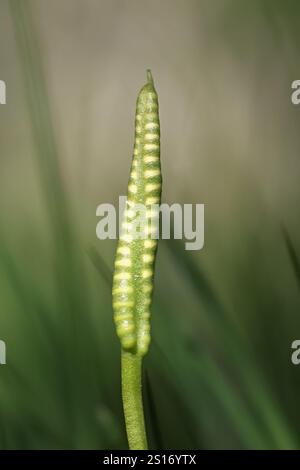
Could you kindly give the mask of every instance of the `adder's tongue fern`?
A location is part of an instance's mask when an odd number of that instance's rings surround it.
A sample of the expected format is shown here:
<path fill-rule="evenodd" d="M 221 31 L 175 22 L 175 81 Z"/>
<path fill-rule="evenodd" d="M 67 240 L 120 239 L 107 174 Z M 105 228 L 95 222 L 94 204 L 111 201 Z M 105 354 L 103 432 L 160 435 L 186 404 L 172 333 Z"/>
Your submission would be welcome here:
<path fill-rule="evenodd" d="M 123 220 L 122 231 L 116 252 L 112 294 L 113 298 L 114 319 L 118 336 L 120 339 L 122 351 L 122 394 L 128 440 L 131 449 L 143 449 L 147 448 L 141 392 L 141 373 L 142 357 L 147 353 L 150 341 L 150 311 L 152 299 L 154 267 L 157 245 L 157 240 L 151 238 L 153 226 L 150 221 L 157 216 L 157 209 L 153 204 L 160 205 L 161 187 L 160 146 L 160 129 L 158 109 L 158 99 L 150 70 L 147 70 L 148 82 L 140 91 L 137 101 L 135 123 L 135 141 L 128 190 L 126 207 Z M 146 212 L 146 222 L 150 224 L 142 239 L 134 237 L 132 227 L 137 213 L 134 209 L 137 204 L 145 206 Z"/>

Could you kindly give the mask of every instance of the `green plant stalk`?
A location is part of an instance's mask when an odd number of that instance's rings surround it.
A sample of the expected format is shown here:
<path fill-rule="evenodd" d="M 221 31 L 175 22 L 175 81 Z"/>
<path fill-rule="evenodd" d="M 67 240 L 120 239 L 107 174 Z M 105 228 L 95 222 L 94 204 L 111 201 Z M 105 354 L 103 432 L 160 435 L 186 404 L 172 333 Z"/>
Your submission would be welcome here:
<path fill-rule="evenodd" d="M 150 311 L 152 302 L 154 270 L 158 238 L 157 227 L 161 194 L 160 142 L 160 129 L 158 109 L 158 98 L 155 90 L 151 72 L 147 71 L 148 81 L 141 90 L 137 99 L 135 123 L 135 141 L 127 195 L 126 207 L 123 218 L 121 233 L 116 252 L 112 293 L 115 325 L 117 334 L 120 340 L 122 352 L 122 396 L 129 447 L 136 450 L 147 448 L 147 443 L 143 413 L 141 372 L 142 368 L 142 358 L 147 353 L 151 339 L 150 332 Z M 144 214 L 141 218 L 141 207 Z"/>
<path fill-rule="evenodd" d="M 142 357 L 139 355 L 130 353 L 123 350 L 121 354 L 122 393 L 123 405 L 128 441 L 130 449 L 135 450 L 146 450 L 148 447 L 144 419 L 142 393 Z"/>

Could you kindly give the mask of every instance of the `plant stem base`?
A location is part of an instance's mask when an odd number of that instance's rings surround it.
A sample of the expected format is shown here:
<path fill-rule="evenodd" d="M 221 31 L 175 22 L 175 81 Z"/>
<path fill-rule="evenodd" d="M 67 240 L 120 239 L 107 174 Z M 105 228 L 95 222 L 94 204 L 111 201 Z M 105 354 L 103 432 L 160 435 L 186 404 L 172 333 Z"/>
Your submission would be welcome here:
<path fill-rule="evenodd" d="M 130 450 L 147 450 L 148 446 L 147 441 L 144 418 L 142 396 L 142 384 L 141 380 L 142 366 L 142 357 L 133 353 L 122 351 L 121 356 L 122 386 L 123 407 L 124 411 L 127 435 Z"/>

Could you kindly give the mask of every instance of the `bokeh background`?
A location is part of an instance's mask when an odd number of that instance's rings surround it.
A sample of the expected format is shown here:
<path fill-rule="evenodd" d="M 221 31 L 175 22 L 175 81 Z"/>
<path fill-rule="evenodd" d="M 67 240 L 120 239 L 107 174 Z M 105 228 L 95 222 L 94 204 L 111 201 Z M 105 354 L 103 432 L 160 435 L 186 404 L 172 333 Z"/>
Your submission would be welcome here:
<path fill-rule="evenodd" d="M 144 395 L 151 449 L 269 448 L 300 448 L 300 368 L 291 364 L 291 342 L 300 338 L 300 250 L 299 215 L 300 147 L 299 130 L 300 108 L 291 104 L 291 82 L 300 77 L 299 28 L 300 1 L 294 0 L 151 0 L 0 0 L 0 78 L 7 83 L 7 104 L 0 107 L 0 338 L 7 343 L 7 364 L 0 367 L 0 449 L 127 449 L 120 390 L 120 349 L 112 321 L 111 280 L 115 242 L 96 239 L 96 207 L 103 202 L 116 202 L 126 191 L 133 141 L 135 102 L 138 91 L 145 81 L 147 68 L 151 68 L 159 95 L 162 136 L 163 200 L 169 203 L 205 203 L 205 248 L 198 252 L 186 252 L 181 241 L 160 241 L 156 270 L 151 350 L 145 360 Z"/>

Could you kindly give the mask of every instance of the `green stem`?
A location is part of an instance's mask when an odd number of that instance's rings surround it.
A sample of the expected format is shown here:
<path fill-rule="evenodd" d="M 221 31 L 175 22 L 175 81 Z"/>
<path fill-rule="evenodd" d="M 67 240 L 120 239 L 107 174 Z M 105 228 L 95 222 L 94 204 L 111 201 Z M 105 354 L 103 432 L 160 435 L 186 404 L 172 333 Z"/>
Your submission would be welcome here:
<path fill-rule="evenodd" d="M 122 351 L 121 356 L 122 384 L 122 389 L 123 407 L 124 411 L 127 435 L 130 450 L 147 450 L 148 446 L 147 441 L 144 418 L 142 396 L 142 385 L 141 381 L 142 363 L 142 357 L 139 355 L 124 351 Z"/>

